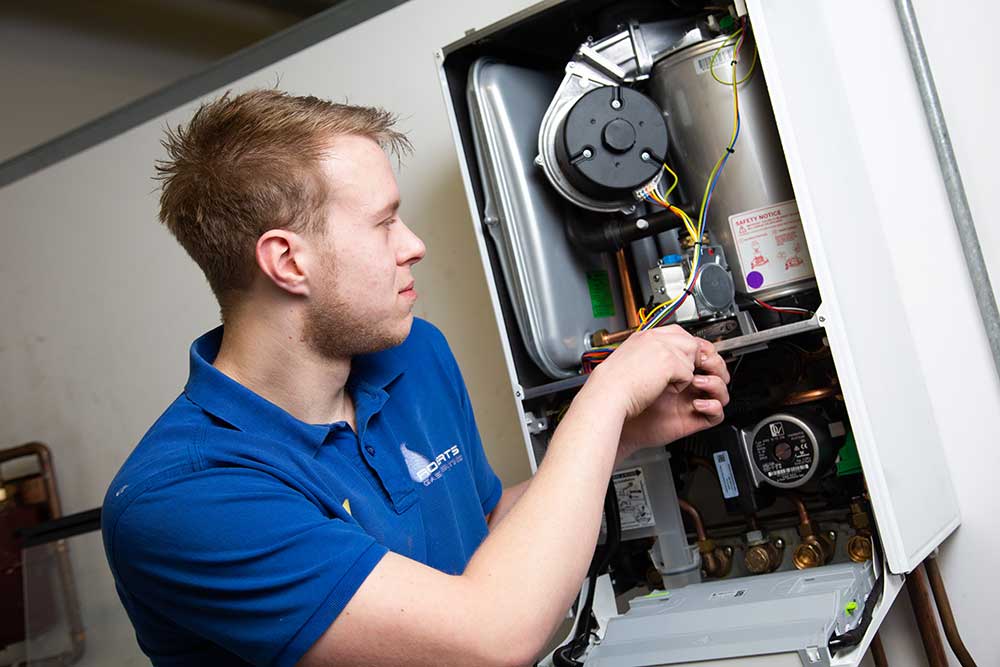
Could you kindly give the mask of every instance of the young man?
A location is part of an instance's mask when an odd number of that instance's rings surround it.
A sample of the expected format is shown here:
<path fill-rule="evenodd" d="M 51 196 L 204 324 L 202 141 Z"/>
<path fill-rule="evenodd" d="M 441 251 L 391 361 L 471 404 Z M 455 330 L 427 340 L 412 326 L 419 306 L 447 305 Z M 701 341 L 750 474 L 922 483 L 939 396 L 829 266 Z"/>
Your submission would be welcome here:
<path fill-rule="evenodd" d="M 596 370 L 571 404 L 534 479 L 504 491 L 485 458 L 459 370 L 440 331 L 410 314 L 416 297 L 412 269 L 426 249 L 399 217 L 399 195 L 388 155 L 408 146 L 385 112 L 259 89 L 202 106 L 188 125 L 167 134 L 160 218 L 203 270 L 221 306 L 223 325 L 192 343 L 190 378 L 183 392 L 148 432 L 113 480 L 105 500 L 103 532 L 109 564 L 142 648 L 157 665 L 510 665 L 531 664 L 564 616 L 583 579 L 599 533 L 603 498 L 614 464 L 639 447 L 660 445 L 721 421 L 729 373 L 713 347 L 674 326 L 635 335 Z"/>

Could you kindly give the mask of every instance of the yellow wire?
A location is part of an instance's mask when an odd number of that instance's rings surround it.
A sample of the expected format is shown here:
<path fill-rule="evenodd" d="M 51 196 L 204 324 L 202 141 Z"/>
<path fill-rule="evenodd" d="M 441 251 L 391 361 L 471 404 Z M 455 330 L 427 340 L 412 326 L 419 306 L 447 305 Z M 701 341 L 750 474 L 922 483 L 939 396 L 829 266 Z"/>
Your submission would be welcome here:
<path fill-rule="evenodd" d="M 663 194 L 663 198 L 666 202 L 669 198 L 669 196 L 677 186 L 679 181 L 678 175 L 665 163 L 663 163 L 663 167 L 674 179 L 672 184 L 668 190 Z"/>
<path fill-rule="evenodd" d="M 716 58 L 726 46 L 730 44 L 732 40 L 742 34 L 744 30 L 741 28 L 728 37 L 715 51 L 710 62 L 710 72 L 715 80 L 719 83 L 725 85 L 730 85 L 733 81 L 724 81 L 718 78 L 714 70 Z M 757 48 L 755 43 L 751 64 L 745 76 L 735 83 L 741 84 L 748 80 L 753 73 L 757 60 Z M 733 79 L 734 81 L 736 77 L 734 68 Z"/>
<path fill-rule="evenodd" d="M 711 184 L 728 152 L 727 147 L 727 153 L 723 153 L 715 164 L 706 183 L 700 209 L 698 226 L 696 230 L 694 223 L 686 213 L 668 203 L 655 192 L 650 194 L 656 201 L 682 218 L 694 244 L 694 252 L 691 265 L 693 269 L 699 266 L 702 248 L 703 226 L 705 219 L 705 211 Z M 674 304 L 685 293 L 689 291 L 698 271 L 692 270 L 686 282 L 684 290 L 674 298 L 660 304 L 647 314 L 641 309 L 639 313 L 641 320 L 636 330 L 639 330 L 656 317 L 658 313 Z M 733 131 L 727 146 L 733 145 L 737 135 L 739 120 L 738 86 L 741 81 L 736 80 L 736 64 L 732 64 L 732 80 L 725 83 L 733 87 L 734 102 Z M 716 50 L 717 54 L 733 36 L 732 36 Z M 664 166 L 676 179 L 676 175 L 665 163 Z M 711 63 L 714 64 L 715 54 Z M 733 35 L 738 36 L 739 32 Z"/>

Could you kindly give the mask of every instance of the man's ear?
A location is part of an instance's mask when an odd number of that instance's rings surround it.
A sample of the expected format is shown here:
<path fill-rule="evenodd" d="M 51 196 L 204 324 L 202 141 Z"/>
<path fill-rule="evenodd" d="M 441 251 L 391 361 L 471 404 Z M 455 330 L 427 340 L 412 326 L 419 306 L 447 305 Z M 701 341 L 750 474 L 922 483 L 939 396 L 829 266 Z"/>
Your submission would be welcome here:
<path fill-rule="evenodd" d="M 307 273 L 309 262 L 309 245 L 303 237 L 296 233 L 283 229 L 273 229 L 267 231 L 258 238 L 255 249 L 255 256 L 258 267 L 276 286 L 292 294 L 308 295 L 310 288 Z"/>

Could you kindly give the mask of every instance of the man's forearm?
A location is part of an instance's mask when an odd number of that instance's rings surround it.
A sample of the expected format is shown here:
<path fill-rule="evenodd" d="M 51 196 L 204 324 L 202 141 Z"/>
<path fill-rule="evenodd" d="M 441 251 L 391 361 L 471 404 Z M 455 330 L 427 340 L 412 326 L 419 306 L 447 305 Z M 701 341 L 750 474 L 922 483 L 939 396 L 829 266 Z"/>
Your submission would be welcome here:
<path fill-rule="evenodd" d="M 512 487 L 504 489 L 500 500 L 488 517 L 488 526 L 490 531 L 494 530 L 502 519 L 513 507 L 523 494 L 530 484 L 530 478 Z"/>
<path fill-rule="evenodd" d="M 515 506 L 517 502 L 527 489 L 533 479 L 529 478 L 511 487 L 504 489 L 500 500 L 494 509 L 488 516 L 488 526 L 490 531 L 494 530 L 505 515 Z M 625 446 L 620 444 L 616 455 L 614 467 L 617 468 L 629 456 L 634 452 L 634 448 Z"/>
<path fill-rule="evenodd" d="M 616 460 L 617 449 L 625 409 L 597 393 L 595 383 L 587 383 L 576 398 L 550 442 L 544 461 L 531 481 L 524 489 L 473 556 L 464 574 L 477 589 L 487 592 L 493 618 L 505 620 L 504 627 L 495 629 L 499 637 L 513 637 L 534 650 L 539 651 L 570 605 L 586 572 L 599 533 L 604 491 Z"/>

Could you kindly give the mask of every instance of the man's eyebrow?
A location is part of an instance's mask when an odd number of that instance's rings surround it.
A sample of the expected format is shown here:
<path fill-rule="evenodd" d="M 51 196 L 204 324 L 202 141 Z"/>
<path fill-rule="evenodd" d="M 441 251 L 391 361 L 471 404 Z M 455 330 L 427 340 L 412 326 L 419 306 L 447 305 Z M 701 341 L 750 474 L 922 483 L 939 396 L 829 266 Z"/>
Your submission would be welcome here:
<path fill-rule="evenodd" d="M 394 214 L 399 208 L 401 204 L 401 199 L 397 197 L 376 213 L 375 217 L 379 219 L 384 219 Z"/>

